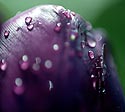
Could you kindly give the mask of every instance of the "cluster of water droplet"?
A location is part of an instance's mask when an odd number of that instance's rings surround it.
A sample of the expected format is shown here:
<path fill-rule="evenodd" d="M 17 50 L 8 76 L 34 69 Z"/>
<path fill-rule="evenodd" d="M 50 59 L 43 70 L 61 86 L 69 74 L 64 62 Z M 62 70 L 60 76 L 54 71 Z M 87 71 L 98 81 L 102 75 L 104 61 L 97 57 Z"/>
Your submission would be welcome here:
<path fill-rule="evenodd" d="M 27 24 L 27 28 L 29 31 L 33 30 L 34 26 L 35 25 L 31 24 L 32 20 L 32 17 L 26 17 L 25 20 L 26 26 Z"/>
<path fill-rule="evenodd" d="M 92 61 L 92 64 L 90 68 L 90 72 L 92 83 L 93 88 L 99 92 L 97 93 L 104 94 L 106 93 L 105 86 L 106 71 L 106 66 L 104 62 L 104 55 L 101 55 L 97 57 Z"/>

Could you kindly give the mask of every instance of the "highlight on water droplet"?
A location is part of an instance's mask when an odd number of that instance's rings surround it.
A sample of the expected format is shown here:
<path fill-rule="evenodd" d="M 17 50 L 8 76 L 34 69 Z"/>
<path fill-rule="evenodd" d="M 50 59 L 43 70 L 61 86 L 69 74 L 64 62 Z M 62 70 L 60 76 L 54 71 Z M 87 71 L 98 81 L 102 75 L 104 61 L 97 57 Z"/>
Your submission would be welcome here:
<path fill-rule="evenodd" d="M 34 26 L 35 25 L 31 24 L 27 26 L 27 29 L 30 31 L 32 31 L 34 27 Z"/>
<path fill-rule="evenodd" d="M 93 88 L 96 89 L 96 81 L 93 81 Z"/>
<path fill-rule="evenodd" d="M 46 60 L 44 65 L 46 65 L 44 66 L 48 69 L 52 68 L 52 61 L 50 60 Z"/>
<path fill-rule="evenodd" d="M 14 94 L 15 93 L 17 95 L 22 95 L 24 93 L 23 80 L 22 79 L 18 77 L 18 78 L 15 79 Z"/>
<path fill-rule="evenodd" d="M 86 45 L 85 41 L 81 41 L 81 47 L 82 49 L 85 48 L 85 44 Z"/>
<path fill-rule="evenodd" d="M 76 39 L 76 35 L 72 34 L 70 36 L 70 40 L 74 41 Z"/>
<path fill-rule="evenodd" d="M 50 92 L 53 88 L 53 84 L 52 81 L 49 80 L 49 90 Z"/>
<path fill-rule="evenodd" d="M 32 20 L 32 18 L 30 17 L 26 17 L 25 20 L 26 25 L 30 25 L 30 24 Z"/>
<path fill-rule="evenodd" d="M 59 49 L 59 45 L 58 44 L 54 44 L 53 46 L 53 50 L 56 51 L 60 50 Z"/>
<path fill-rule="evenodd" d="M 10 31 L 5 31 L 4 33 L 4 37 L 7 39 L 10 33 Z"/>
<path fill-rule="evenodd" d="M 4 71 L 7 69 L 7 61 L 6 63 L 5 59 L 2 59 L 0 63 L 0 68 L 3 72 Z"/>
<path fill-rule="evenodd" d="M 95 55 L 94 57 L 94 52 L 93 51 L 90 51 L 89 50 L 88 55 L 90 59 L 94 59 Z"/>
<path fill-rule="evenodd" d="M 60 32 L 62 27 L 62 25 L 59 21 L 59 23 L 57 23 L 54 29 L 56 32 Z"/>

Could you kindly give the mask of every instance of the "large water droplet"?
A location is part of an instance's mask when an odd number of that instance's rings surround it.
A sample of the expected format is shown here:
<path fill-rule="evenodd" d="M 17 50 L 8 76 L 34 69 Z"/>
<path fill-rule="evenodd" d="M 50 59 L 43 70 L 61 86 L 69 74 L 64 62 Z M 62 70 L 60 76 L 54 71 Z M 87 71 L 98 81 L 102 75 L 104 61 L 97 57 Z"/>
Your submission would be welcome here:
<path fill-rule="evenodd" d="M 92 40 L 93 39 L 88 39 L 87 42 L 90 48 L 91 47 L 93 48 L 96 47 L 96 41 Z"/>
<path fill-rule="evenodd" d="M 46 60 L 45 63 L 45 67 L 48 69 L 52 68 L 52 61 L 50 60 Z"/>
<path fill-rule="evenodd" d="M 32 20 L 32 18 L 30 17 L 26 17 L 25 20 L 26 25 L 30 25 L 30 24 Z"/>
<path fill-rule="evenodd" d="M 93 51 L 90 51 L 89 50 L 88 55 L 90 59 L 94 59 L 95 55 L 94 57 L 94 52 Z"/>
<path fill-rule="evenodd" d="M 2 59 L 0 63 L 0 69 L 3 71 L 5 71 L 7 67 L 7 61 L 6 63 L 5 59 Z"/>
<path fill-rule="evenodd" d="M 30 31 L 32 31 L 34 27 L 34 26 L 35 25 L 31 24 L 27 26 L 27 29 Z"/>
<path fill-rule="evenodd" d="M 4 37 L 7 39 L 10 33 L 10 31 L 5 31 L 4 33 Z"/>
<path fill-rule="evenodd" d="M 88 46 L 93 48 L 96 47 L 96 42 L 92 34 L 91 33 L 87 33 L 87 44 L 90 45 Z"/>
<path fill-rule="evenodd" d="M 60 32 L 62 27 L 62 24 L 61 23 L 57 23 L 54 29 L 56 32 Z"/>

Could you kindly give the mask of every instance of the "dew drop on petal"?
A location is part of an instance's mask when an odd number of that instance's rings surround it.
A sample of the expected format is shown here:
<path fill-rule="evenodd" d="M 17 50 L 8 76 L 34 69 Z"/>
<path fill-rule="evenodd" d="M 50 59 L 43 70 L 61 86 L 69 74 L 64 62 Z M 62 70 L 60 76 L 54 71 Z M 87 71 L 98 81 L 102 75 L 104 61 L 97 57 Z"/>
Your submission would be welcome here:
<path fill-rule="evenodd" d="M 26 25 L 30 25 L 30 24 L 32 20 L 32 18 L 30 17 L 26 17 L 25 20 Z"/>
<path fill-rule="evenodd" d="M 28 57 L 27 55 L 24 55 L 23 54 L 22 59 L 20 62 L 20 66 L 22 70 L 27 70 L 29 66 Z"/>
<path fill-rule="evenodd" d="M 34 63 L 32 67 L 33 70 L 35 71 L 39 71 L 40 67 L 40 65 L 35 63 Z"/>
<path fill-rule="evenodd" d="M 10 33 L 10 31 L 5 31 L 4 33 L 4 37 L 7 39 Z"/>
<path fill-rule="evenodd" d="M 49 80 L 49 90 L 50 92 L 53 88 L 53 84 L 52 81 Z"/>
<path fill-rule="evenodd" d="M 16 78 L 15 81 L 15 85 L 18 86 L 22 86 L 23 82 L 21 78 Z"/>
<path fill-rule="evenodd" d="M 81 43 L 81 47 L 82 49 L 85 48 L 85 41 L 82 41 Z"/>
<path fill-rule="evenodd" d="M 45 67 L 48 69 L 52 68 L 52 62 L 50 60 L 46 60 L 45 63 Z"/>
<path fill-rule="evenodd" d="M 58 51 L 59 49 L 59 45 L 58 44 L 54 44 L 53 46 L 53 50 Z"/>
<path fill-rule="evenodd" d="M 60 32 L 62 27 L 62 25 L 59 21 L 59 23 L 57 23 L 54 29 L 56 32 Z"/>
<path fill-rule="evenodd" d="M 36 64 L 40 64 L 41 62 L 41 58 L 39 57 L 37 57 L 35 58 Z"/>
<path fill-rule="evenodd" d="M 20 65 L 21 69 L 23 70 L 27 70 L 29 66 L 29 63 L 27 62 L 22 62 Z"/>
<path fill-rule="evenodd" d="M 96 47 L 96 41 L 92 39 L 87 39 L 87 44 L 90 45 L 88 46 L 93 48 Z"/>
<path fill-rule="evenodd" d="M 21 78 L 16 78 L 15 80 L 14 93 L 17 95 L 22 95 L 24 92 L 23 82 Z"/>
<path fill-rule="evenodd" d="M 27 26 L 27 29 L 30 31 L 32 31 L 34 27 L 34 26 L 35 25 L 31 24 Z"/>
<path fill-rule="evenodd" d="M 96 77 L 92 74 L 91 77 L 92 78 Z"/>
<path fill-rule="evenodd" d="M 62 12 L 66 18 L 71 19 L 72 19 L 71 15 L 70 10 L 67 10 Z"/>
<path fill-rule="evenodd" d="M 95 55 L 94 57 L 94 52 L 93 51 L 90 51 L 89 50 L 88 55 L 90 59 L 94 59 Z"/>
<path fill-rule="evenodd" d="M 5 71 L 7 67 L 7 62 L 3 59 L 2 58 L 0 65 L 0 69 L 3 71 Z"/>
<path fill-rule="evenodd" d="M 93 81 L 93 88 L 96 89 L 96 81 Z"/>
<path fill-rule="evenodd" d="M 70 36 L 70 40 L 74 41 L 76 39 L 76 35 L 75 34 L 71 34 Z"/>

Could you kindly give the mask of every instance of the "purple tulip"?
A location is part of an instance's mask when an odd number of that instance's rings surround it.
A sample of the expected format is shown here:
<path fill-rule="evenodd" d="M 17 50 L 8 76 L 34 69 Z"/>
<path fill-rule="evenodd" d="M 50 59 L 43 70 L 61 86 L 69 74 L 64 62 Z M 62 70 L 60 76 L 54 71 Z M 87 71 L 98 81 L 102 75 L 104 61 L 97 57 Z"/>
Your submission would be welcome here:
<path fill-rule="evenodd" d="M 110 52 L 108 48 L 108 44 L 106 40 L 106 36 L 99 30 L 93 30 L 91 24 L 84 20 L 77 14 L 60 6 L 48 5 L 44 5 L 35 7 L 15 16 L 2 25 L 2 28 L 0 42 L 0 85 L 0 112 L 125 112 L 125 105 L 124 96 L 120 85 L 118 79 L 117 74 Z"/>

